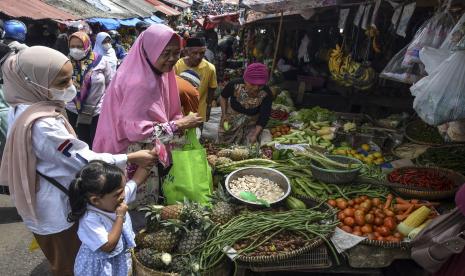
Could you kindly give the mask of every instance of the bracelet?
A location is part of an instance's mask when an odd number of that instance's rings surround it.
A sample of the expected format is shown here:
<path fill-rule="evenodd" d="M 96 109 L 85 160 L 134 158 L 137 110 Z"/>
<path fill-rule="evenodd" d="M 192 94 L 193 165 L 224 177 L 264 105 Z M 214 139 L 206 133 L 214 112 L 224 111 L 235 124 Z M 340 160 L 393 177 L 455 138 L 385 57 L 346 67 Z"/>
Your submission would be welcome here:
<path fill-rule="evenodd" d="M 124 215 L 120 215 L 116 214 L 116 217 L 120 217 L 124 218 L 126 216 Z"/>

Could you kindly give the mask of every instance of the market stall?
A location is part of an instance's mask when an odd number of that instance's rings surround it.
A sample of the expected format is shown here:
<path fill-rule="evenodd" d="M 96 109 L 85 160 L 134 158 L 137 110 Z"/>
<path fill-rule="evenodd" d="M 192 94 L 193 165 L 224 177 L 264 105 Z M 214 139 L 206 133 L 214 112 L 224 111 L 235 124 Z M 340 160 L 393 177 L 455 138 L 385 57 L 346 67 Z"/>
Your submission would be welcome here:
<path fill-rule="evenodd" d="M 441 130 L 434 125 L 465 117 L 449 100 L 447 108 L 454 111 L 433 123 L 428 122 L 429 114 L 412 114 L 412 101 L 376 95 L 370 100 L 386 107 L 382 113 L 368 113 L 347 109 L 331 108 L 331 103 L 323 107 L 302 103 L 297 88 L 288 88 L 275 75 L 271 116 L 256 145 L 219 145 L 215 139 L 182 148 L 190 154 L 200 149 L 203 157 L 192 168 L 210 173 L 203 163 L 207 159 L 212 175 L 212 185 L 202 181 L 184 180 L 176 191 L 176 176 L 165 179 L 167 205 L 146 206 L 147 226 L 138 236 L 139 243 L 134 256 L 137 274 L 148 275 L 199 273 L 203 275 L 226 275 L 233 269 L 237 275 L 247 275 L 251 272 L 311 272 L 362 274 L 400 273 L 394 266 L 400 262 L 412 274 L 424 272 L 415 262 L 422 263 L 413 255 L 423 236 L 454 207 L 452 198 L 465 182 L 463 163 L 463 145 L 456 137 L 456 129 L 449 134 L 450 122 Z M 348 88 L 356 99 L 366 101 L 371 90 L 385 91 L 386 81 L 379 81 L 378 75 L 390 62 L 379 55 L 378 50 L 389 53 L 389 59 L 396 59 L 396 50 L 380 46 L 380 40 L 392 35 L 378 34 L 392 27 L 391 16 L 395 9 L 380 3 L 378 14 L 390 10 L 384 21 L 376 19 L 376 1 L 369 7 L 360 4 L 341 6 L 352 11 L 351 23 L 336 24 L 342 15 L 328 7 L 316 10 L 310 22 L 296 14 L 289 15 L 279 12 L 276 16 L 246 24 L 245 48 L 249 61 L 266 61 L 271 69 L 279 56 L 289 54 L 288 60 L 310 59 L 314 75 L 304 75 L 296 80 L 316 87 L 316 76 L 325 80 L 321 88 L 327 95 L 332 85 L 345 91 L 344 104 L 348 105 Z M 438 20 L 442 11 L 453 9 L 448 4 L 433 11 L 430 6 L 419 6 L 415 16 L 404 15 L 411 7 L 404 4 L 399 12 L 400 21 L 421 26 L 418 30 L 405 31 L 396 20 L 394 33 L 405 33 L 406 40 L 415 41 L 433 16 L 435 28 L 455 34 L 454 49 L 458 49 L 465 33 L 460 20 L 463 9 L 457 11 L 452 24 L 446 19 Z M 421 51 L 416 66 L 423 65 L 428 73 L 434 76 L 428 61 L 424 62 Z M 320 44 L 301 43 L 306 35 L 314 40 L 318 37 Z M 182 173 L 190 175 L 191 167 L 185 159 Z M 397 39 L 390 46 L 401 49 L 414 42 L 401 45 Z M 218 126 L 226 131 L 231 127 L 224 119 Z M 395 101 L 411 112 L 398 112 Z M 291 52 L 304 49 L 302 58 Z M 257 11 L 277 12 L 260 7 Z M 363 29 L 362 25 L 372 25 L 376 27 Z M 437 45 L 446 41 L 447 33 Z M 360 26 L 352 27 L 354 21 Z"/>
<path fill-rule="evenodd" d="M 281 271 L 318 271 L 346 273 L 378 273 L 397 260 L 409 260 L 412 240 L 427 223 L 451 207 L 449 200 L 465 180 L 454 165 L 460 163 L 460 152 L 450 157 L 440 154 L 453 147 L 457 152 L 464 147 L 445 142 L 435 130 L 401 115 L 375 120 L 364 114 L 341 114 L 320 107 L 296 110 L 288 92 L 283 91 L 275 98 L 272 118 L 263 134 L 260 145 L 247 146 L 243 145 L 231 146 L 205 142 L 207 159 L 213 171 L 215 191 L 209 204 L 203 205 L 189 201 L 167 206 L 150 206 L 146 208 L 148 226 L 139 236 L 140 245 L 136 255 L 136 271 L 144 270 L 145 275 L 159 275 L 157 271 L 187 273 L 179 267 L 179 262 L 194 270 L 204 270 L 201 275 L 225 275 L 233 261 L 238 275 L 247 275 L 248 271 L 262 272 Z M 422 152 L 416 152 L 411 140 L 424 147 Z M 409 150 L 415 154 L 409 157 L 401 156 Z M 431 139 L 437 143 L 432 147 Z"/>

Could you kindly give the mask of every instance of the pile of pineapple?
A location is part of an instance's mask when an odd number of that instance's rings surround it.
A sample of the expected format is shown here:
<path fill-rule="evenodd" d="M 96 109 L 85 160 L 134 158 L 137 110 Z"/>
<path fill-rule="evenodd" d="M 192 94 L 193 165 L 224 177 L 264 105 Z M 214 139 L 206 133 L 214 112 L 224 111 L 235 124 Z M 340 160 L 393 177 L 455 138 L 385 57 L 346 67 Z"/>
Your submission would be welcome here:
<path fill-rule="evenodd" d="M 239 161 L 244 160 L 249 158 L 251 154 L 249 149 L 244 147 L 235 147 L 231 149 L 222 149 L 216 153 L 216 155 L 210 154 L 212 155 L 208 155 L 207 159 L 209 163 L 212 167 L 214 167 L 230 163 L 234 161 Z"/>
<path fill-rule="evenodd" d="M 147 227 L 136 236 L 136 258 L 145 266 L 154 270 L 163 272 L 176 273 L 183 275 L 192 274 L 197 274 L 200 268 L 197 257 L 202 245 L 206 240 L 208 234 L 214 224 L 224 224 L 234 217 L 236 213 L 235 205 L 230 202 L 231 198 L 225 193 L 223 189 L 219 188 L 215 192 L 212 197 L 212 203 L 211 207 L 206 207 L 186 200 L 183 204 L 170 205 L 166 206 L 158 205 L 152 205 L 142 208 L 141 211 L 146 211 Z"/>

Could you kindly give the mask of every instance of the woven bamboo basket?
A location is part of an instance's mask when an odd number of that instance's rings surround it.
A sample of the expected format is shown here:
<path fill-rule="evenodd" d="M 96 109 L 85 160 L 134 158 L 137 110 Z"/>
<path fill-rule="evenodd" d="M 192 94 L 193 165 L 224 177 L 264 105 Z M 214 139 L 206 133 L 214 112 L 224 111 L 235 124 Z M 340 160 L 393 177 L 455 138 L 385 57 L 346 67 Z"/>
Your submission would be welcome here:
<path fill-rule="evenodd" d="M 135 254 L 132 254 L 133 268 L 133 272 L 134 276 L 182 276 L 177 273 L 170 273 L 158 271 L 149 268 L 143 265 L 135 256 Z M 209 270 L 200 273 L 203 276 L 228 276 L 231 269 L 229 264 L 226 259 L 217 266 Z"/>
<path fill-rule="evenodd" d="M 453 197 L 461 185 L 465 183 L 465 176 L 452 170 L 442 168 L 430 167 L 404 167 L 397 169 L 414 169 L 435 171 L 445 176 L 450 179 L 454 182 L 454 188 L 450 190 L 446 191 L 436 191 L 432 190 L 420 191 L 421 190 L 409 189 L 407 185 L 406 188 L 402 188 L 392 187 L 393 190 L 399 195 L 403 197 L 407 197 L 428 200 L 438 200 L 447 199 Z"/>
<path fill-rule="evenodd" d="M 405 241 L 397 242 L 381 241 L 365 239 L 360 243 L 362 244 L 379 247 L 386 248 L 399 248 L 404 250 L 408 250 L 411 246 L 410 242 Z"/>
<path fill-rule="evenodd" d="M 325 240 L 329 240 L 333 233 L 333 231 L 329 233 L 323 238 L 321 237 L 315 237 L 309 241 L 309 243 L 305 246 L 289 252 L 280 254 L 273 256 L 244 256 L 240 255 L 235 259 L 242 263 L 256 264 L 260 264 L 275 263 L 284 261 L 296 257 L 300 256 L 307 253 L 312 250 L 321 246 L 325 242 L 324 238 Z M 320 206 L 320 209 L 324 211 L 332 208 L 329 205 L 317 199 L 312 198 L 308 197 L 295 196 L 304 202 L 308 207 Z M 336 217 L 333 218 L 336 219 Z"/>

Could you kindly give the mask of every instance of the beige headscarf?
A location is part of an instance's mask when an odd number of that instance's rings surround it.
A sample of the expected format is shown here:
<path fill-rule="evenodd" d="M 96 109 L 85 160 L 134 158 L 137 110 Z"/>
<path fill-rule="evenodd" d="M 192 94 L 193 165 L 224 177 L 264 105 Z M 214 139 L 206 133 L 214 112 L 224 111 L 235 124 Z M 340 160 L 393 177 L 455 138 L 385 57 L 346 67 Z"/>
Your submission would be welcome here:
<path fill-rule="evenodd" d="M 64 65 L 69 59 L 59 52 L 47 47 L 35 46 L 23 50 L 7 59 L 2 67 L 4 83 L 4 95 L 7 102 L 13 107 L 22 104 L 30 105 L 16 120 L 10 129 L 4 150 L 0 172 L 0 184 L 7 184 L 19 214 L 24 218 L 37 219 L 35 208 L 36 204 L 36 192 L 38 188 L 38 180 L 36 172 L 36 157 L 33 151 L 31 129 L 36 120 L 46 117 L 63 117 L 64 102 L 48 100 L 48 89 Z M 65 126 L 71 134 L 76 135 L 65 118 Z"/>

